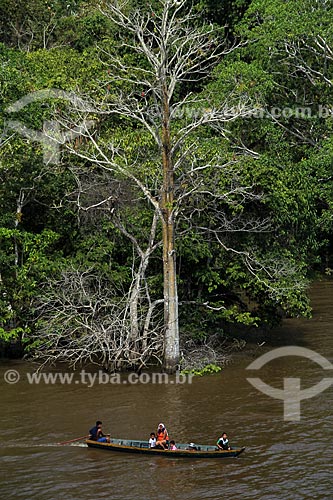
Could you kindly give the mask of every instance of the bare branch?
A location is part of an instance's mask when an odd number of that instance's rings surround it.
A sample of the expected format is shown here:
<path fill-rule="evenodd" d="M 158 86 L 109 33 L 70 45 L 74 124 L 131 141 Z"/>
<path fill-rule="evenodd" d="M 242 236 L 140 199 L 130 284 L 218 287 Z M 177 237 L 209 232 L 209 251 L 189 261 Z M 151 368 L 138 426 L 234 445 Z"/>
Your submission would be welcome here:
<path fill-rule="evenodd" d="M 121 291 L 107 285 L 91 270 L 83 272 L 75 269 L 63 273 L 61 280 L 55 281 L 48 281 L 43 287 L 39 303 L 35 305 L 40 316 L 35 341 L 39 344 L 35 356 L 38 361 L 50 363 L 59 361 L 66 362 L 73 367 L 87 362 L 101 365 L 111 371 L 131 367 L 144 366 L 155 357 L 159 357 L 163 349 L 163 339 L 161 327 L 153 312 L 158 302 L 150 304 L 149 308 L 141 307 L 139 320 L 145 327 L 139 336 L 133 339 L 131 329 L 126 299 Z"/>

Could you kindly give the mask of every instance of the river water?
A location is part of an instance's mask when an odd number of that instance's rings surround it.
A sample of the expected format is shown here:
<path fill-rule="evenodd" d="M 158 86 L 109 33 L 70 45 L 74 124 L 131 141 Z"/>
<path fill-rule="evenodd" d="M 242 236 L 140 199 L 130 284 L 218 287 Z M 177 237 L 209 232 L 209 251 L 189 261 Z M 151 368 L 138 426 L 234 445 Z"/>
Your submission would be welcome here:
<path fill-rule="evenodd" d="M 255 359 L 274 348 L 291 345 L 310 348 L 333 362 L 333 280 L 324 280 L 314 284 L 311 290 L 313 319 L 286 320 L 262 346 L 254 342 L 219 374 L 193 379 L 191 383 L 177 383 L 172 377 L 169 384 L 138 383 L 134 384 L 99 383 L 91 384 L 78 373 L 73 383 L 29 383 L 28 374 L 33 372 L 33 365 L 20 361 L 2 361 L 0 365 L 1 402 L 0 499 L 74 500 L 81 499 L 158 500 L 193 500 L 230 498 L 255 499 L 308 499 L 331 500 L 333 496 L 333 449 L 332 386 L 314 397 L 300 402 L 300 420 L 285 420 L 283 400 L 274 399 L 260 392 L 247 381 L 248 376 L 258 376 L 269 385 L 282 389 L 284 377 L 301 378 L 301 388 L 308 388 L 333 374 L 307 358 L 286 356 L 269 362 L 254 374 L 245 368 Z M 102 419 L 104 431 L 110 431 L 114 437 L 146 439 L 160 421 L 165 423 L 171 436 L 178 442 L 214 443 L 222 431 L 227 431 L 232 446 L 245 445 L 247 450 L 237 459 L 173 459 L 106 452 L 90 449 L 80 442 L 62 446 L 56 443 L 85 435 L 96 419 Z M 9 370 L 15 370 L 21 378 L 17 383 L 4 383 Z"/>

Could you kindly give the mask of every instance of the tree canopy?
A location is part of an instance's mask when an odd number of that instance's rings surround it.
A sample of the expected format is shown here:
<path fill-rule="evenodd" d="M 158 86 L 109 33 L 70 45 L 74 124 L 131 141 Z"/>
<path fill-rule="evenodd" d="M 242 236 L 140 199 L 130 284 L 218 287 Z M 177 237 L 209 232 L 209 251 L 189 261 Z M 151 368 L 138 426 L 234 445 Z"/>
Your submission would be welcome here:
<path fill-rule="evenodd" d="M 1 110 L 0 177 L 1 181 L 0 244 L 0 338 L 5 342 L 19 340 L 26 351 L 46 361 L 95 362 L 113 370 L 158 361 L 171 371 L 181 363 L 179 356 L 189 338 L 201 343 L 214 336 L 221 343 L 229 333 L 274 325 L 284 316 L 310 315 L 306 287 L 317 271 L 331 273 L 333 149 L 331 133 L 332 117 L 333 6 L 327 1 L 244 0 L 225 2 L 219 7 L 209 0 L 189 1 L 118 2 L 64 1 L 2 2 L 8 23 L 0 22 Z"/>

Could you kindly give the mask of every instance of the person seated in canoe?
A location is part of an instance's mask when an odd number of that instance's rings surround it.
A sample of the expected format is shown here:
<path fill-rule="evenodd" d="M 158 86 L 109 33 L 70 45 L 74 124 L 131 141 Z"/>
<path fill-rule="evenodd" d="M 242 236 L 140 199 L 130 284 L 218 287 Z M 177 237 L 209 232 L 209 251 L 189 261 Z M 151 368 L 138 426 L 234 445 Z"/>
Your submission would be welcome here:
<path fill-rule="evenodd" d="M 149 448 L 154 448 L 156 445 L 156 436 L 154 432 L 153 431 L 150 435 L 150 438 L 148 444 L 149 442 Z"/>
<path fill-rule="evenodd" d="M 176 445 L 174 440 L 170 440 L 169 449 L 169 450 L 174 451 L 178 449 Z"/>
<path fill-rule="evenodd" d="M 231 449 L 227 435 L 224 431 L 221 436 L 216 443 L 218 448 L 221 450 L 229 450 Z"/>
<path fill-rule="evenodd" d="M 168 433 L 163 423 L 160 423 L 158 426 L 156 438 L 156 447 L 164 449 L 167 449 L 168 447 L 169 440 Z"/>
<path fill-rule="evenodd" d="M 109 440 L 108 438 L 107 440 L 107 436 L 103 434 L 102 427 L 102 422 L 100 421 L 96 421 L 96 425 L 92 428 L 89 431 L 89 439 L 100 442 L 110 442 L 110 435 L 108 435 Z"/>

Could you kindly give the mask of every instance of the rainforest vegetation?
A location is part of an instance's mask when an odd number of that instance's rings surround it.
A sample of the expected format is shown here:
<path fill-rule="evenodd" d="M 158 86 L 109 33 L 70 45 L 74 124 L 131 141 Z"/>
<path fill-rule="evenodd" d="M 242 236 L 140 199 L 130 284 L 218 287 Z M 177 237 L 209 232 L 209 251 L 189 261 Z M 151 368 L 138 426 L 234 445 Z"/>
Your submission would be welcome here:
<path fill-rule="evenodd" d="M 19 344 L 24 352 L 45 362 L 62 361 L 72 364 L 94 362 L 110 370 L 142 367 L 156 361 L 172 372 L 181 364 L 189 345 L 223 345 L 229 337 L 239 338 L 244 329 L 270 328 L 283 318 L 310 315 L 307 289 L 316 272 L 332 272 L 333 213 L 333 4 L 327 0 L 157 0 L 147 1 L 37 0 L 2 0 L 0 7 L 0 191 L 0 338 L 3 346 Z"/>

